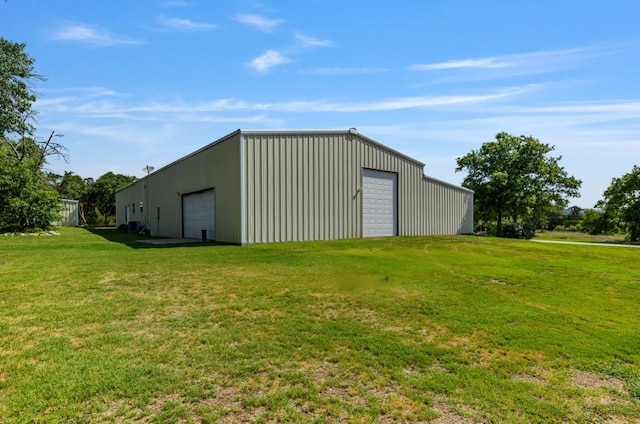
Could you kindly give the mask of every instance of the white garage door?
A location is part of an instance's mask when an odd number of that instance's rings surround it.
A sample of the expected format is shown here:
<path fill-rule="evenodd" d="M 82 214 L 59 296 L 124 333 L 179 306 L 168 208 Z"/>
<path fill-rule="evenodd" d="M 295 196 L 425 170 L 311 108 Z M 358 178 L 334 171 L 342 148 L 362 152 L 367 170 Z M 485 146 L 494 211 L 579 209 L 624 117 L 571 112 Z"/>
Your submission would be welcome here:
<path fill-rule="evenodd" d="M 202 238 L 202 231 L 206 229 L 206 237 L 209 241 L 215 239 L 214 214 L 214 189 L 183 196 L 183 237 L 188 238 Z"/>
<path fill-rule="evenodd" d="M 363 237 L 390 236 L 397 235 L 397 174 L 388 172 L 363 169 Z"/>

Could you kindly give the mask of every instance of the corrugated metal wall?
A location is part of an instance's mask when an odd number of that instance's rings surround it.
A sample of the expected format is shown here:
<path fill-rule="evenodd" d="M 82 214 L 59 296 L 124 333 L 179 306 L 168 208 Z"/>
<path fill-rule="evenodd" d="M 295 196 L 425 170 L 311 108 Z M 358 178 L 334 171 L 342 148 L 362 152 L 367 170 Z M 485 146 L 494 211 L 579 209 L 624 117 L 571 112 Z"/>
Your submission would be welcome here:
<path fill-rule="evenodd" d="M 126 214 L 126 210 L 128 207 L 129 213 L 128 221 L 135 221 L 144 222 L 144 213 L 141 213 L 139 209 L 140 202 L 145 200 L 145 185 L 144 180 L 137 180 L 124 188 L 116 191 L 116 225 L 128 224 Z"/>
<path fill-rule="evenodd" d="M 215 189 L 215 226 L 216 240 L 234 243 L 255 243 L 306 240 L 321 240 L 362 237 L 362 169 L 371 169 L 397 173 L 398 177 L 398 235 L 452 234 L 473 233 L 473 195 L 471 191 L 424 176 L 424 165 L 353 131 L 284 132 L 266 131 L 237 131 L 157 171 L 117 192 L 117 224 L 125 223 L 125 205 L 135 205 L 136 213 L 131 213 L 129 219 L 147 223 L 152 235 L 182 237 L 182 196 L 206 189 Z M 140 213 L 138 204 L 142 201 L 145 207 L 144 214 Z M 156 207 L 160 207 L 160 219 L 156 219 Z"/>
<path fill-rule="evenodd" d="M 398 173 L 398 235 L 455 234 L 473 232 L 473 192 L 423 176 L 422 164 L 355 133 L 343 131 L 310 133 L 242 132 L 246 177 L 244 185 L 245 218 L 243 243 L 254 243 L 301 240 L 320 240 L 362 237 L 362 206 L 361 202 L 362 172 L 364 168 Z"/>
<path fill-rule="evenodd" d="M 130 215 L 130 220 L 137 220 L 143 222 L 147 217 L 147 225 L 153 235 L 169 237 L 182 237 L 182 196 L 208 189 L 215 189 L 215 235 L 217 241 L 236 243 L 241 243 L 240 158 L 239 133 L 236 132 L 193 153 L 139 180 L 116 193 L 118 209 L 117 224 L 125 223 L 124 205 L 136 203 L 136 209 L 140 201 L 145 202 L 144 217 L 137 208 L 135 215 Z M 156 213 L 159 206 L 160 214 L 159 220 Z"/>
<path fill-rule="evenodd" d="M 79 226 L 79 200 L 60 199 L 60 208 L 59 212 L 60 218 L 61 219 L 51 223 L 52 225 L 59 226 Z"/>

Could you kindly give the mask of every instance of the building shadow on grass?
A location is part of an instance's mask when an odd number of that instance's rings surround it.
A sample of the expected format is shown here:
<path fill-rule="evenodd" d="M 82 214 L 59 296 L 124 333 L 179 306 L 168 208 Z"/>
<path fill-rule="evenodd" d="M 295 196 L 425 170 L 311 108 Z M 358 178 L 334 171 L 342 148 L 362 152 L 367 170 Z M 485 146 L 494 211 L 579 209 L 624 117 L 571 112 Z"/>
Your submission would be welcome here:
<path fill-rule="evenodd" d="M 216 246 L 233 246 L 233 244 L 210 241 L 205 241 L 194 239 L 156 237 L 135 233 L 131 233 L 113 228 L 100 227 L 98 228 L 86 228 L 86 230 L 103 238 L 108 241 L 122 244 L 135 249 L 150 249 L 183 247 L 198 248 Z"/>

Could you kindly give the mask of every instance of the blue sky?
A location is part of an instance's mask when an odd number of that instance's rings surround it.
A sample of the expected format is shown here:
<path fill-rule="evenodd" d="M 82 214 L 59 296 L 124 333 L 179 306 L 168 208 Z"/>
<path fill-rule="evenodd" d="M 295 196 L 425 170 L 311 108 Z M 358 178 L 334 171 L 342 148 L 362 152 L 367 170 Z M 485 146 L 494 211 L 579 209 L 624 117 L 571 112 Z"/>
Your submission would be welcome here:
<path fill-rule="evenodd" d="M 554 147 L 568 173 L 583 180 L 582 197 L 570 203 L 591 208 L 614 178 L 629 172 L 640 159 L 640 0 L 494 0 L 490 1 L 462 0 L 238 0 L 218 1 L 174 0 L 8 0 L 0 2 L 0 36 L 15 42 L 24 42 L 46 81 L 36 84 L 39 136 L 44 137 L 53 130 L 64 135 L 62 141 L 69 149 L 70 163 L 52 160 L 47 167 L 54 172 L 72 171 L 81 176 L 96 178 L 109 171 L 142 177 L 145 164 L 159 168 L 237 129 L 357 129 L 362 133 L 425 163 L 425 174 L 460 185 L 465 174 L 455 172 L 455 160 L 505 131 L 515 135 L 531 135 Z"/>

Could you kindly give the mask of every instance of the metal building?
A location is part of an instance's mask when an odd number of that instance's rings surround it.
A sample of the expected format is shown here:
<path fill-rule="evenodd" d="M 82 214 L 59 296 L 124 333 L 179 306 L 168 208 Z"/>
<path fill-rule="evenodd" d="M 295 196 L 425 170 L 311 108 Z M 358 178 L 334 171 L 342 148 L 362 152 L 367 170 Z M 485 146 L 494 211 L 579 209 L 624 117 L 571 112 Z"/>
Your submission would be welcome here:
<path fill-rule="evenodd" d="M 423 164 L 351 129 L 332 131 L 252 131 L 238 130 L 132 183 L 116 192 L 117 224 L 148 228 L 152 236 L 199 238 L 241 244 L 404 235 L 463 234 L 473 233 L 473 191 L 425 176 Z"/>
<path fill-rule="evenodd" d="M 57 226 L 79 226 L 79 200 L 60 199 L 59 210 L 59 220 L 52 222 L 52 225 Z"/>

